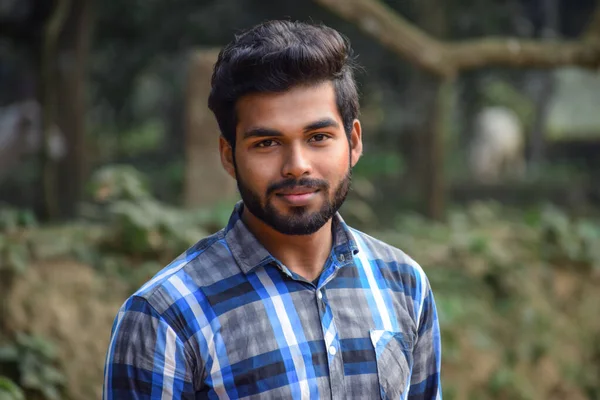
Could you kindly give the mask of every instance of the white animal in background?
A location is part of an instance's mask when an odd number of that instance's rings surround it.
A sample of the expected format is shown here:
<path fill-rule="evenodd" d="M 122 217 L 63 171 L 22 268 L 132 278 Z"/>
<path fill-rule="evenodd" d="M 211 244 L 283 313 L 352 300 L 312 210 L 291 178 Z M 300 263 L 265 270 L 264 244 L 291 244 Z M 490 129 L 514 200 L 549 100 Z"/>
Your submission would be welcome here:
<path fill-rule="evenodd" d="M 481 183 L 497 183 L 504 177 L 521 178 L 525 175 L 524 133 L 524 127 L 516 113 L 511 109 L 503 107 L 487 107 L 480 111 L 476 117 L 474 125 L 474 136 L 469 149 L 469 167 L 474 178 Z"/>

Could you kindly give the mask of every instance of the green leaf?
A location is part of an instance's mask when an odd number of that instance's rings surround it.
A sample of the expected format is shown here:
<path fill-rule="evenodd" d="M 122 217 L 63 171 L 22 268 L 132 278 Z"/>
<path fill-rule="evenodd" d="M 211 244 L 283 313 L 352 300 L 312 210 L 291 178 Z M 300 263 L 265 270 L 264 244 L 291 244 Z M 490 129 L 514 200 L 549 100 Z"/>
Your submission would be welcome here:
<path fill-rule="evenodd" d="M 8 378 L 0 375 L 0 400 L 25 400 L 25 396 L 22 390 L 18 385 Z"/>
<path fill-rule="evenodd" d="M 469 247 L 469 251 L 472 253 L 477 254 L 481 254 L 485 253 L 488 249 L 489 245 L 488 240 L 489 239 L 483 236 L 475 236 L 470 239 Z"/>

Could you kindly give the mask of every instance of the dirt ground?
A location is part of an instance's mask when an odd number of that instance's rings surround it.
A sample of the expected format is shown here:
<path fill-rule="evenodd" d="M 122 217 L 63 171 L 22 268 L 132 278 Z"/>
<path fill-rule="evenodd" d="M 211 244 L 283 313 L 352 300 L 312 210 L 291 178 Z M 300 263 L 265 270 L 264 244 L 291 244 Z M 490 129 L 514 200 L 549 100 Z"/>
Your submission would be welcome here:
<path fill-rule="evenodd" d="M 9 297 L 9 309 L 8 324 L 10 330 L 38 334 L 50 339 L 58 346 L 58 358 L 67 379 L 67 394 L 70 399 L 101 399 L 104 357 L 107 349 L 111 326 L 118 309 L 127 295 L 125 286 L 117 282 L 110 282 L 98 274 L 90 266 L 68 260 L 37 263 L 32 263 L 24 275 L 17 279 Z"/>

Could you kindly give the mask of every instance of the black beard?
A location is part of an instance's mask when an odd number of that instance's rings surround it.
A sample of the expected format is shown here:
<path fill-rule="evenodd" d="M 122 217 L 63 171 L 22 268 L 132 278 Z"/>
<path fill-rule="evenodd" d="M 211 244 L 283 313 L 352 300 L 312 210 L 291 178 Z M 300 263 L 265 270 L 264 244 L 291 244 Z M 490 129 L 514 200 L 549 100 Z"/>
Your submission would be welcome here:
<path fill-rule="evenodd" d="M 351 182 L 351 167 L 349 167 L 348 172 L 344 178 L 335 189 L 333 199 L 329 199 L 330 187 L 327 181 L 305 178 L 297 179 L 290 179 L 271 185 L 267 190 L 265 196 L 267 200 L 265 205 L 262 204 L 260 196 L 244 185 L 236 170 L 236 179 L 238 188 L 245 207 L 256 217 L 280 233 L 288 235 L 309 235 L 315 233 L 329 221 L 337 212 L 344 202 L 348 194 Z M 320 210 L 310 213 L 305 206 L 291 208 L 293 215 L 285 216 L 278 212 L 270 199 L 272 194 L 277 190 L 294 188 L 299 186 L 316 189 L 323 193 L 326 199 Z"/>

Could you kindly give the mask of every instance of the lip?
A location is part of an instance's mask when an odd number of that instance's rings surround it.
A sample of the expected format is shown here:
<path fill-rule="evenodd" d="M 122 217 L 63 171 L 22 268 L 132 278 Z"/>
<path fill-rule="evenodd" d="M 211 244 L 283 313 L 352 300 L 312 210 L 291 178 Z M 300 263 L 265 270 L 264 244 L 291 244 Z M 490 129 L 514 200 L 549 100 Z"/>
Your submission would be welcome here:
<path fill-rule="evenodd" d="M 280 193 L 277 193 L 277 197 L 283 200 L 287 203 L 294 206 L 303 206 L 308 204 L 317 194 L 319 190 L 301 189 L 296 189 L 294 190 L 288 191 Z"/>

